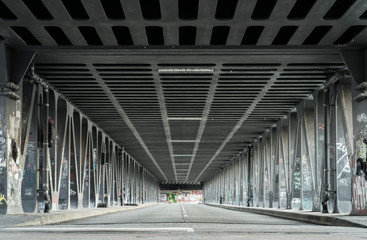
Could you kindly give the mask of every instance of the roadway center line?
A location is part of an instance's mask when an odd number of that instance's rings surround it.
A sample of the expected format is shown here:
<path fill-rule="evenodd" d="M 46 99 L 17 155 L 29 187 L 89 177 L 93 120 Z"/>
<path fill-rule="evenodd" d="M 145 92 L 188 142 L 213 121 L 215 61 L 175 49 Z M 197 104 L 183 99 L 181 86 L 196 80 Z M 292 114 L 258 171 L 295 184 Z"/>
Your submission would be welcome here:
<path fill-rule="evenodd" d="M 105 231 L 112 232 L 194 232 L 194 228 L 93 228 L 71 227 L 63 228 L 65 227 L 55 228 L 46 228 L 48 227 L 42 228 L 34 228 L 30 227 L 28 228 L 5 228 L 1 230 L 4 231 L 12 231 L 33 232 L 35 231 L 40 232 L 66 232 L 64 231 L 71 232 L 107 232 Z"/>
<path fill-rule="evenodd" d="M 188 216 L 182 203 L 179 205 L 181 206 L 181 210 L 183 214 L 184 218 L 187 218 Z"/>

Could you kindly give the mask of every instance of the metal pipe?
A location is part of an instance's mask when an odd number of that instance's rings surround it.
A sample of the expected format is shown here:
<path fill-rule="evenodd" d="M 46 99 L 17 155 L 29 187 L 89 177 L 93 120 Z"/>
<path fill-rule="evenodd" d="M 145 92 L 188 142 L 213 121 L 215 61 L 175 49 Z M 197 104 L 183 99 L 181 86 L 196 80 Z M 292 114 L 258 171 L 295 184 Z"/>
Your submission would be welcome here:
<path fill-rule="evenodd" d="M 43 113 L 44 111 L 43 118 L 44 122 L 43 131 L 43 170 L 44 182 L 43 180 L 44 188 L 44 193 L 45 207 L 44 212 L 47 213 L 50 211 L 50 205 L 49 184 L 49 170 L 50 168 L 48 159 L 49 155 L 49 141 L 48 143 L 49 137 L 49 118 L 48 120 L 49 112 L 49 89 L 46 84 L 46 87 L 43 87 Z"/>
<path fill-rule="evenodd" d="M 330 174 L 331 170 L 329 151 L 330 146 L 329 131 L 329 121 L 328 116 L 330 103 L 329 102 L 329 91 L 330 93 L 329 87 L 333 85 L 341 79 L 347 77 L 351 76 L 348 70 L 344 70 L 335 73 L 324 85 L 324 140 L 325 138 L 324 145 L 324 191 L 322 204 L 323 210 L 322 208 L 322 213 L 328 213 L 328 202 L 330 198 L 331 186 L 331 178 Z"/>
<path fill-rule="evenodd" d="M 42 150 L 43 152 L 42 161 L 43 195 L 45 202 L 45 207 L 44 212 L 47 213 L 50 211 L 50 207 L 49 182 L 49 170 L 50 168 L 48 159 L 49 151 L 49 118 L 48 120 L 49 112 L 49 89 L 48 85 L 40 76 L 35 73 L 35 68 L 33 64 L 30 69 L 29 75 L 30 79 L 38 85 L 43 88 L 43 100 L 41 104 L 42 108 L 42 114 L 38 114 L 44 118 L 40 121 L 43 125 L 43 135 Z M 37 165 L 38 172 L 42 170 Z M 37 176 L 38 181 L 39 176 Z"/>
<path fill-rule="evenodd" d="M 328 205 L 330 186 L 330 174 L 329 143 L 329 126 L 328 121 L 329 99 L 329 88 L 325 86 L 324 91 L 324 143 L 324 171 L 323 175 L 324 179 L 324 191 L 322 205 L 322 213 L 328 213 Z"/>
<path fill-rule="evenodd" d="M 36 160 L 37 158 L 36 165 L 36 170 L 37 168 L 36 177 L 36 194 L 37 192 L 36 199 L 36 212 L 39 213 L 40 211 L 39 206 L 40 186 L 40 143 L 40 131 L 39 133 L 40 125 L 40 106 L 41 104 L 39 98 L 40 94 L 40 90 L 39 86 L 36 86 L 37 90 L 36 100 L 37 104 L 37 116 L 36 114 L 37 122 L 37 145 Z"/>

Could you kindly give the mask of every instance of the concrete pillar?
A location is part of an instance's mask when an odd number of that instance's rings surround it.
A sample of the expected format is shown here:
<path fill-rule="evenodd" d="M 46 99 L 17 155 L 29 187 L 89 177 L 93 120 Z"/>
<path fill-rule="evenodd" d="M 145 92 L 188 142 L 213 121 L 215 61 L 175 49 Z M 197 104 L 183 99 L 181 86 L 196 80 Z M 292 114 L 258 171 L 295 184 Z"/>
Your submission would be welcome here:
<path fill-rule="evenodd" d="M 19 214 L 23 212 L 21 197 L 21 190 L 25 158 L 24 149 L 21 153 L 21 137 L 22 121 L 21 110 L 22 112 L 21 92 L 18 85 L 21 81 L 33 58 L 34 53 L 18 52 L 7 47 L 4 41 L 0 41 L 0 85 L 2 90 L 0 93 L 0 214 Z"/>
<path fill-rule="evenodd" d="M 20 100 L 16 100 L 2 94 L 0 97 L 0 200 L 0 214 L 19 214 L 23 212 L 21 201 L 21 190 L 24 164 L 24 160 L 20 155 L 20 149 L 21 141 L 20 137 L 21 125 L 21 104 Z M 0 79 L 0 85 L 7 85 L 7 79 L 3 75 Z M 0 64 L 1 68 L 4 64 Z"/>

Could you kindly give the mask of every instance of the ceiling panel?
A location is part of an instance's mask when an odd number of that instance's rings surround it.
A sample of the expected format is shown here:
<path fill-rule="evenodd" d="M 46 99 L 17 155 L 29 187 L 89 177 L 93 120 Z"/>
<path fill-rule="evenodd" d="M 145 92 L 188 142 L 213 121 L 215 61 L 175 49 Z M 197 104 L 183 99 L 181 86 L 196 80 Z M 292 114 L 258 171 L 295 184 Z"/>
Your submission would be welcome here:
<path fill-rule="evenodd" d="M 37 73 L 75 105 L 122 146 L 136 159 L 163 182 L 203 182 L 220 167 L 290 111 L 300 102 L 325 83 L 335 72 L 345 68 L 343 60 L 339 55 L 338 48 L 365 46 L 367 42 L 367 2 L 363 0 L 346 1 L 342 0 L 293 0 L 287 1 L 265 0 L 103 0 L 0 0 L 0 39 L 15 49 L 38 51 L 34 61 Z"/>

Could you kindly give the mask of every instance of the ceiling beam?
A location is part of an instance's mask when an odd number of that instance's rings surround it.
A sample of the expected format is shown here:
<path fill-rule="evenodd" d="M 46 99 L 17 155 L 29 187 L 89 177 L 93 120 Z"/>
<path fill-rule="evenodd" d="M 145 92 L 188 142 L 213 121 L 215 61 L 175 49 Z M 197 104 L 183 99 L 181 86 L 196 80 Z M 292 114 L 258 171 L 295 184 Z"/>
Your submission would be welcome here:
<path fill-rule="evenodd" d="M 223 142 L 209 161 L 199 174 L 195 180 L 195 182 L 199 182 L 198 181 L 202 175 L 211 164 L 221 152 L 229 141 L 230 141 L 236 132 L 240 129 L 243 124 L 248 118 L 253 111 L 266 94 L 271 87 L 272 87 L 282 71 L 283 66 L 280 66 L 269 81 L 262 90 L 257 96 L 249 107 L 244 113 L 240 119 L 229 134 L 228 135 Z"/>
<path fill-rule="evenodd" d="M 93 66 L 94 65 L 89 64 L 90 69 L 92 69 L 93 74 L 95 78 L 99 85 L 104 91 L 122 118 L 133 134 L 140 144 L 144 150 L 156 167 L 166 181 L 168 181 L 167 177 L 166 176 L 151 153 L 147 146 L 144 142 L 142 138 L 135 127 L 132 123 L 127 115 L 124 110 L 118 102 L 117 100 L 110 89 L 108 88 L 104 82 L 96 72 Z"/>
<path fill-rule="evenodd" d="M 173 171 L 174 171 L 175 181 L 177 181 L 177 174 L 174 155 L 173 150 L 171 134 L 169 123 L 166 106 L 164 94 L 161 82 L 159 76 L 158 72 L 157 70 L 154 74 L 154 80 L 155 86 L 157 93 L 157 97 L 159 101 L 160 109 L 162 117 L 162 119 L 163 127 L 165 132 L 167 145 L 168 146 L 169 154 L 172 165 Z"/>
<path fill-rule="evenodd" d="M 193 150 L 192 155 L 188 169 L 187 175 L 185 180 L 187 183 L 194 162 L 196 157 L 197 153 L 206 124 L 209 115 L 211 104 L 214 98 L 215 92 L 217 86 L 218 80 L 218 73 L 217 69 L 215 69 L 209 91 L 207 96 L 206 103 L 204 108 L 203 113 L 196 138 L 196 141 Z"/>

